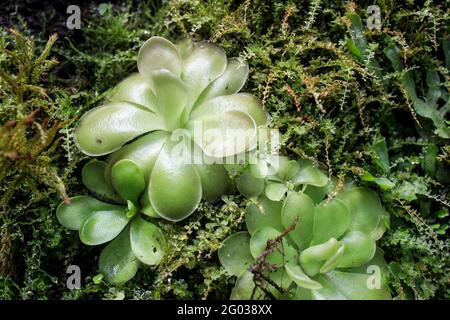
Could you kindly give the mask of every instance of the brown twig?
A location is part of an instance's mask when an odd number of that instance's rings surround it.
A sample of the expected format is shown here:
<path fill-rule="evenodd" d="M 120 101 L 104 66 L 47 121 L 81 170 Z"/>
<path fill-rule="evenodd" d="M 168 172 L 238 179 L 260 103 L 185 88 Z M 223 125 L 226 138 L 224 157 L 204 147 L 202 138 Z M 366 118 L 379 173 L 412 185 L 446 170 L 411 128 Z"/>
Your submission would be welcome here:
<path fill-rule="evenodd" d="M 267 240 L 265 248 L 261 255 L 257 257 L 256 262 L 248 269 L 253 275 L 253 279 L 255 286 L 252 292 L 251 299 L 253 299 L 257 288 L 259 288 L 271 299 L 275 299 L 275 296 L 271 292 L 267 290 L 264 284 L 268 283 L 281 293 L 285 293 L 287 291 L 280 286 L 267 276 L 263 273 L 266 271 L 272 272 L 277 270 L 278 266 L 270 264 L 265 261 L 270 253 L 274 252 L 276 250 L 280 250 L 281 253 L 284 254 L 280 249 L 279 246 L 283 238 L 289 233 L 294 230 L 298 222 L 298 217 L 296 217 L 292 224 L 282 233 L 273 240 Z"/>

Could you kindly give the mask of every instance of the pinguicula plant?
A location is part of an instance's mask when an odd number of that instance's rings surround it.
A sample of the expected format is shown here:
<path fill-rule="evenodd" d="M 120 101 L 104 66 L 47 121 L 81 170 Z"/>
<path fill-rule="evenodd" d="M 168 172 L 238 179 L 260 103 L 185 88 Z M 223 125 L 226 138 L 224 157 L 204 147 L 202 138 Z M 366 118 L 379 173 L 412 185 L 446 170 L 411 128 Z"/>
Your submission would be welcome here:
<path fill-rule="evenodd" d="M 138 54 L 137 67 L 139 72 L 125 79 L 114 88 L 106 103 L 85 113 L 75 128 L 75 141 L 80 150 L 88 155 L 97 157 L 107 155 L 106 161 L 93 160 L 85 165 L 82 172 L 82 178 L 85 185 L 96 198 L 89 196 L 79 196 L 71 198 L 69 203 L 64 202 L 57 208 L 57 216 L 61 224 L 72 230 L 78 230 L 81 241 L 88 245 L 98 245 L 111 241 L 104 249 L 99 259 L 99 270 L 110 283 L 124 283 L 135 275 L 140 262 L 147 265 L 158 265 L 165 254 L 165 241 L 162 232 L 151 220 L 160 217 L 173 221 L 179 221 L 190 215 L 197 207 L 202 197 L 208 200 L 216 200 L 229 190 L 230 182 L 229 176 L 220 160 L 255 149 L 258 127 L 266 124 L 266 115 L 258 98 L 246 93 L 238 93 L 248 77 L 248 64 L 239 58 L 228 59 L 221 48 L 209 42 L 194 43 L 188 39 L 175 45 L 162 37 L 151 37 L 141 48 Z M 232 131 L 239 131 L 240 136 L 230 135 Z"/>
<path fill-rule="evenodd" d="M 234 176 L 237 189 L 250 200 L 245 217 L 247 231 L 236 233 L 227 238 L 219 251 L 219 260 L 230 275 L 238 277 L 232 295 L 235 299 L 266 298 L 313 299 L 386 299 L 390 297 L 384 278 L 385 268 L 381 250 L 376 248 L 376 242 L 384 232 L 388 223 L 388 217 L 375 193 L 368 189 L 354 187 L 351 183 L 339 184 L 308 160 L 295 160 L 266 154 L 257 150 L 259 129 L 266 126 L 267 116 L 257 98 L 247 93 L 238 93 L 248 77 L 248 64 L 237 58 L 228 59 L 221 48 L 208 42 L 194 43 L 186 40 L 175 45 L 162 37 L 151 37 L 140 49 L 137 61 L 138 72 L 120 82 L 104 104 L 85 113 L 75 128 L 75 140 L 80 150 L 91 157 L 107 156 L 105 161 L 91 160 L 82 169 L 82 181 L 94 196 L 76 196 L 58 206 L 57 215 L 60 222 L 69 229 L 78 230 L 81 241 L 88 245 L 98 245 L 110 242 L 100 254 L 99 269 L 109 282 L 119 284 L 127 281 L 135 275 L 140 263 L 157 266 L 163 258 L 166 248 L 164 236 L 154 222 L 159 216 L 170 221 L 181 221 L 194 212 L 202 198 L 213 201 L 227 193 L 232 185 L 230 176 Z M 227 159 L 242 155 L 248 165 L 231 164 Z"/>
<path fill-rule="evenodd" d="M 138 73 L 128 77 L 117 86 L 106 104 L 88 111 L 80 120 L 75 131 L 76 142 L 80 150 L 89 156 L 100 156 L 110 154 L 107 160 L 106 180 L 110 181 L 112 167 L 118 162 L 126 159 L 133 162 L 144 173 L 146 189 L 139 201 L 144 211 L 155 217 L 159 216 L 172 221 L 182 220 L 195 211 L 202 197 L 209 200 L 217 199 L 228 190 L 229 184 L 228 174 L 219 160 L 245 152 L 255 147 L 258 126 L 266 125 L 266 113 L 262 110 L 260 100 L 247 93 L 238 93 L 248 77 L 248 64 L 239 58 L 228 59 L 221 48 L 209 42 L 192 43 L 186 40 L 176 45 L 161 37 L 151 37 L 140 49 L 137 61 Z M 229 133 L 238 131 L 245 134 L 237 136 Z"/>
<path fill-rule="evenodd" d="M 304 160 L 297 162 L 285 158 L 278 162 L 278 170 L 276 174 L 270 174 L 265 181 L 267 187 L 260 187 L 258 192 L 253 192 L 253 196 L 259 196 L 247 208 L 245 218 L 247 231 L 236 233 L 227 238 L 219 252 L 219 259 L 229 274 L 237 277 L 236 283 L 231 295 L 232 299 L 283 298 L 286 299 L 389 299 L 390 295 L 385 278 L 386 269 L 381 250 L 377 249 L 376 242 L 383 234 L 388 224 L 388 215 L 384 210 L 378 197 L 373 191 L 348 184 L 336 193 L 336 184 L 310 162 Z M 248 194 L 260 177 L 261 165 L 255 165 L 242 173 L 246 176 L 239 182 L 239 188 Z M 328 192 L 332 196 L 324 199 Z M 262 170 L 267 172 L 265 164 Z"/>
<path fill-rule="evenodd" d="M 97 198 L 90 196 L 82 195 L 71 198 L 70 203 L 62 202 L 57 209 L 57 218 L 62 225 L 69 229 L 78 231 L 81 241 L 88 245 L 100 245 L 111 241 L 103 250 L 99 259 L 99 268 L 105 279 L 111 283 L 118 284 L 128 281 L 136 274 L 140 263 L 147 265 L 158 265 L 166 252 L 166 244 L 162 231 L 142 214 L 137 201 L 145 188 L 145 180 L 142 171 L 132 162 L 128 160 L 119 161 L 111 169 L 111 180 L 112 186 L 106 181 L 105 176 L 106 162 L 92 160 L 83 167 L 82 174 L 83 183 Z"/>

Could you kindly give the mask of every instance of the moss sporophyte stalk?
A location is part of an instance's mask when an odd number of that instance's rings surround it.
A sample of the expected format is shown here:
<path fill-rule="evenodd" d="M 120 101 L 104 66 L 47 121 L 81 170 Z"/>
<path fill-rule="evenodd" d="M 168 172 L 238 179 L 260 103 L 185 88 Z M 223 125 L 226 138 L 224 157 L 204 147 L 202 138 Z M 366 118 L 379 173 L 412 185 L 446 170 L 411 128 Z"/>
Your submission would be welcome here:
<path fill-rule="evenodd" d="M 126 282 L 136 274 L 140 264 L 157 265 L 163 261 L 167 248 L 163 232 L 157 225 L 160 218 L 174 223 L 187 218 L 196 210 L 201 200 L 214 201 L 231 192 L 234 185 L 250 202 L 245 217 L 246 230 L 228 237 L 219 251 L 219 258 L 228 275 L 238 277 L 231 298 L 244 299 L 273 298 L 308 299 L 390 299 L 385 279 L 385 264 L 381 250 L 376 247 L 376 242 L 388 227 L 389 218 L 376 194 L 368 189 L 355 187 L 349 180 L 342 185 L 308 160 L 293 160 L 261 151 L 261 141 L 277 144 L 267 129 L 267 116 L 259 99 L 249 93 L 239 93 L 248 77 L 248 64 L 240 58 L 228 58 L 220 47 L 209 42 L 194 43 L 188 39 L 175 44 L 161 37 L 151 37 L 139 50 L 137 61 L 138 72 L 120 82 L 104 104 L 85 113 L 75 128 L 76 145 L 84 153 L 93 157 L 105 157 L 104 161 L 92 159 L 82 169 L 82 181 L 93 196 L 81 195 L 60 204 L 57 210 L 57 218 L 67 229 L 78 230 L 81 241 L 88 245 L 98 245 L 110 242 L 100 254 L 99 269 L 107 281 L 117 284 Z"/>

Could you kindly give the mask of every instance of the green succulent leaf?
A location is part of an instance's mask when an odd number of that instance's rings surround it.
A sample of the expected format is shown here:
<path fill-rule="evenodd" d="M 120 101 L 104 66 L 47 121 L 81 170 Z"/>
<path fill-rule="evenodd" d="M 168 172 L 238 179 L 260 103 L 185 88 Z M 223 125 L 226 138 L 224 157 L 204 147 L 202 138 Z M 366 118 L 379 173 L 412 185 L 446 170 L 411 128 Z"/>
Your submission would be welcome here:
<path fill-rule="evenodd" d="M 231 182 L 228 173 L 222 165 L 216 164 L 198 164 L 195 166 L 201 180 L 203 198 L 207 200 L 212 201 L 219 199 L 223 195 L 227 193 L 230 188 Z"/>
<path fill-rule="evenodd" d="M 230 300 L 248 300 L 252 298 L 255 299 L 259 299 L 263 298 L 263 294 L 259 288 L 257 288 L 253 297 L 252 296 L 254 289 L 255 291 L 255 286 L 253 278 L 253 274 L 249 271 L 244 271 L 237 279 L 234 287 L 231 293 Z"/>
<path fill-rule="evenodd" d="M 143 263 L 147 265 L 158 265 L 164 257 L 166 250 L 166 242 L 161 230 L 155 225 L 137 216 L 131 223 L 130 232 L 130 236 L 131 248 L 135 256 Z"/>
<path fill-rule="evenodd" d="M 321 204 L 315 209 L 313 234 L 314 234 L 311 244 L 312 245 L 323 243 L 331 238 L 339 238 L 346 232 L 350 225 L 351 221 L 351 214 L 344 202 L 338 199 L 335 199 Z"/>
<path fill-rule="evenodd" d="M 321 289 L 322 285 L 316 281 L 313 280 L 306 274 L 304 272 L 298 264 L 286 264 L 285 267 L 287 273 L 292 280 L 293 281 L 300 287 L 315 290 Z"/>
<path fill-rule="evenodd" d="M 125 143 L 142 134 L 151 131 L 165 129 L 165 125 L 162 118 L 133 104 L 126 102 L 114 102 L 109 104 L 95 108 L 89 111 L 82 116 L 75 130 L 75 137 L 76 143 L 80 150 L 86 154 L 92 156 L 97 156 L 104 155 L 117 150 Z"/>
<path fill-rule="evenodd" d="M 150 201 L 149 191 L 148 190 L 148 185 L 141 196 L 139 203 L 141 208 L 141 212 L 146 215 L 152 218 L 160 218 L 160 217 L 153 207 Z"/>
<path fill-rule="evenodd" d="M 294 160 L 290 160 L 286 157 L 279 157 L 279 168 L 277 174 L 280 178 L 283 181 L 287 181 L 293 178 L 299 173 L 300 167 L 299 163 L 298 162 Z"/>
<path fill-rule="evenodd" d="M 275 181 L 282 182 L 277 175 L 279 168 L 279 164 L 282 158 L 284 157 L 276 155 L 268 155 L 261 158 L 256 158 L 256 161 L 250 165 L 251 172 L 254 177 L 263 179 L 267 179 L 271 181 Z"/>
<path fill-rule="evenodd" d="M 227 66 L 225 71 L 205 89 L 199 98 L 196 103 L 197 106 L 203 102 L 218 96 L 230 95 L 239 92 L 244 85 L 248 75 L 249 69 L 248 65 L 246 61 L 238 58 L 230 58 L 227 62 Z"/>
<path fill-rule="evenodd" d="M 293 240 L 299 249 L 302 250 L 308 246 L 313 236 L 314 216 L 315 209 L 314 204 L 310 197 L 302 193 L 290 192 L 287 196 L 283 204 L 281 212 L 281 221 L 286 229 L 290 227 L 297 218 L 297 224 L 294 230 L 289 233 L 289 237 Z"/>
<path fill-rule="evenodd" d="M 312 200 L 317 204 L 321 203 L 329 193 L 333 192 L 336 188 L 337 183 L 337 179 L 333 176 L 329 181 L 327 185 L 321 187 L 317 187 L 312 185 L 307 185 L 303 192 L 304 193 L 311 197 Z"/>
<path fill-rule="evenodd" d="M 276 239 L 277 237 L 281 235 L 281 232 L 273 228 L 269 227 L 263 227 L 258 229 L 251 235 L 250 244 L 250 251 L 252 255 L 255 259 L 259 257 L 263 252 L 267 245 L 267 241 Z"/>
<path fill-rule="evenodd" d="M 101 253 L 99 259 L 99 269 L 109 283 L 119 285 L 117 284 L 122 284 L 134 277 L 139 267 L 139 261 L 134 254 L 131 248 L 130 239 L 130 230 L 128 226 L 126 229 L 121 232 L 119 236 L 106 246 Z"/>
<path fill-rule="evenodd" d="M 340 245 L 334 254 L 327 258 L 327 259 L 322 266 L 319 271 L 321 273 L 327 273 L 331 271 L 335 268 L 338 267 L 341 260 L 343 256 L 346 251 L 346 247 L 341 243 Z"/>
<path fill-rule="evenodd" d="M 312 185 L 318 187 L 322 187 L 328 185 L 328 178 L 325 173 L 321 170 L 316 168 L 312 165 L 307 165 L 305 166 L 301 166 L 296 176 L 292 178 L 292 182 L 296 185 Z"/>
<path fill-rule="evenodd" d="M 236 186 L 240 193 L 244 195 L 245 197 L 250 198 L 255 197 L 261 194 L 264 190 L 265 184 L 265 180 L 260 178 L 255 178 L 251 172 L 248 168 L 242 172 L 235 180 Z"/>
<path fill-rule="evenodd" d="M 137 59 L 137 65 L 140 75 L 148 80 L 151 80 L 153 71 L 163 69 L 167 70 L 178 76 L 180 75 L 182 67 L 182 63 L 180 55 L 175 45 L 165 38 L 155 36 L 146 41 L 142 46 L 139 51 Z"/>
<path fill-rule="evenodd" d="M 369 189 L 365 188 L 353 188 L 338 195 L 338 198 L 345 203 L 351 214 L 351 222 L 349 230 L 355 231 L 359 231 L 366 234 L 370 234 L 379 224 L 383 211 L 381 203 L 376 193 Z"/>
<path fill-rule="evenodd" d="M 208 85 L 222 74 L 226 70 L 227 64 L 227 60 L 226 55 L 223 49 L 211 43 L 204 41 L 197 43 L 192 51 L 183 62 L 183 67 L 181 79 L 189 86 L 189 103 L 188 112 L 203 91 Z"/>
<path fill-rule="evenodd" d="M 288 187 L 283 183 L 269 183 L 266 187 L 265 192 L 265 194 L 270 200 L 275 201 L 280 201 L 284 196 L 288 190 Z"/>
<path fill-rule="evenodd" d="M 252 204 L 247 207 L 245 215 L 245 219 L 247 230 L 252 234 L 258 229 L 262 227 L 270 227 L 275 229 L 281 232 L 285 230 L 281 222 L 280 215 L 282 204 L 281 202 L 275 202 L 271 200 L 264 196 L 260 196 L 255 203 Z"/>
<path fill-rule="evenodd" d="M 252 255 L 255 259 L 259 257 L 263 252 L 266 248 L 267 244 L 269 240 L 274 240 L 281 235 L 281 232 L 273 228 L 269 227 L 263 227 L 258 229 L 251 235 L 250 242 L 250 251 Z M 285 238 L 282 238 L 280 247 L 278 249 L 280 250 L 274 250 L 266 256 L 265 262 L 281 266 L 289 262 L 298 261 L 298 255 L 296 251 L 293 247 L 289 245 Z"/>
<path fill-rule="evenodd" d="M 191 114 L 191 120 L 200 120 L 204 118 L 221 118 L 223 113 L 230 111 L 238 111 L 247 113 L 255 122 L 258 126 L 267 124 L 267 116 L 262 108 L 261 101 L 254 96 L 246 93 L 232 94 L 234 95 L 220 96 L 206 101 L 195 109 Z"/>
<path fill-rule="evenodd" d="M 185 38 L 176 42 L 175 45 L 176 46 L 178 50 L 182 60 L 186 59 L 192 52 L 194 50 L 195 46 L 195 44 L 191 38 Z"/>
<path fill-rule="evenodd" d="M 375 241 L 379 240 L 387 229 L 388 229 L 390 222 L 390 217 L 388 212 L 383 208 L 383 212 L 379 223 L 377 227 L 370 233 L 370 237 Z"/>
<path fill-rule="evenodd" d="M 321 284 L 323 288 L 319 290 L 313 290 L 312 292 L 314 299 L 321 300 L 383 300 L 390 299 L 390 295 L 386 286 L 384 285 L 379 288 L 371 288 L 368 284 L 370 281 L 370 274 L 363 274 L 337 271 L 333 271 L 326 274 L 317 276 L 315 279 Z"/>
<path fill-rule="evenodd" d="M 245 151 L 253 149 L 256 145 L 257 128 L 253 118 L 248 113 L 235 110 L 230 110 L 225 112 L 219 117 L 215 116 L 208 116 L 201 118 L 201 131 L 196 128 L 200 125 L 199 119 L 189 122 L 188 129 L 192 132 L 194 132 L 194 140 L 202 149 L 204 153 L 208 156 L 216 158 L 224 158 L 245 152 Z M 199 134 L 195 134 L 196 130 Z"/>
<path fill-rule="evenodd" d="M 121 206 L 120 208 L 108 210 L 98 211 L 94 212 L 85 219 L 80 227 L 79 232 L 80 240 L 87 245 L 97 245 L 108 242 L 113 239 L 125 228 L 129 221 L 129 220 L 126 216 L 125 209 Z"/>
<path fill-rule="evenodd" d="M 175 143 L 171 141 L 167 141 L 160 153 L 152 171 L 148 192 L 153 209 L 161 216 L 172 221 L 179 221 L 190 215 L 197 208 L 202 196 L 202 190 L 201 181 L 194 164 L 185 163 L 178 157 L 172 154 Z"/>
<path fill-rule="evenodd" d="M 139 73 L 135 73 L 122 80 L 114 89 L 113 95 L 108 99 L 112 102 L 119 102 L 123 101 L 133 103 L 144 107 L 156 114 L 159 112 L 157 103 L 156 98 L 154 93 L 150 82 L 146 80 Z"/>
<path fill-rule="evenodd" d="M 318 274 L 328 259 L 329 261 L 335 261 L 337 253 L 343 245 L 333 237 L 326 242 L 316 245 L 310 247 L 304 250 L 300 254 L 300 264 L 302 268 L 308 275 L 312 277 Z M 324 269 L 328 269 L 327 267 Z"/>
<path fill-rule="evenodd" d="M 118 203 L 123 202 L 119 196 L 109 184 L 106 180 L 105 176 L 105 172 L 107 165 L 105 162 L 94 159 L 84 165 L 82 172 L 82 180 L 84 185 L 93 193 L 97 196 L 106 200 Z"/>
<path fill-rule="evenodd" d="M 174 74 L 167 70 L 158 70 L 152 72 L 154 83 L 156 99 L 160 113 L 164 118 L 167 129 L 172 130 L 181 127 L 181 119 L 187 100 L 188 91 L 184 83 Z"/>
<path fill-rule="evenodd" d="M 113 210 L 119 210 L 123 207 L 102 202 L 92 197 L 83 195 L 81 196 L 76 196 L 71 198 L 69 203 L 62 202 L 58 207 L 56 213 L 57 218 L 60 223 L 65 227 L 71 230 L 79 230 L 84 221 L 96 211 Z"/>
<path fill-rule="evenodd" d="M 120 160 L 127 159 L 132 161 L 137 164 L 142 171 L 144 175 L 146 182 L 148 182 L 155 162 L 159 153 L 169 136 L 166 132 L 160 131 L 155 131 L 140 138 L 108 156 L 107 160 L 106 177 L 111 184 L 111 171 L 113 166 Z"/>
<path fill-rule="evenodd" d="M 338 267 L 343 268 L 355 267 L 363 264 L 371 260 L 375 253 L 376 249 L 376 245 L 374 240 L 370 236 L 358 231 L 353 231 L 346 234 L 341 240 L 345 247 L 345 251 L 343 256 L 339 262 Z"/>
<path fill-rule="evenodd" d="M 226 239 L 225 240 L 222 247 L 218 251 L 218 256 L 220 261 L 222 265 L 228 273 L 228 274 L 238 276 L 250 267 L 254 261 L 254 258 L 251 253 L 249 248 L 250 246 L 250 234 L 247 232 L 238 232 L 233 234 Z"/>
<path fill-rule="evenodd" d="M 138 203 L 139 195 L 144 191 L 145 187 L 145 181 L 144 176 L 142 171 L 136 163 L 131 160 L 124 159 L 117 162 L 112 166 L 111 175 L 112 184 L 117 191 L 124 200 L 129 200 L 135 204 Z"/>

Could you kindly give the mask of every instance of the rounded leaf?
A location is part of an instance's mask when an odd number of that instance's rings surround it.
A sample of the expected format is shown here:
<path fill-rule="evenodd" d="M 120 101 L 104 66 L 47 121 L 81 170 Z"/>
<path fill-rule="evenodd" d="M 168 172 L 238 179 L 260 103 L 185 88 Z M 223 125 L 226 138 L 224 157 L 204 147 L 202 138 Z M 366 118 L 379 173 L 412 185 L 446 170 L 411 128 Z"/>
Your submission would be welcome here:
<path fill-rule="evenodd" d="M 82 224 L 79 230 L 80 241 L 88 245 L 98 245 L 109 241 L 115 238 L 126 226 L 129 220 L 126 216 L 125 209 L 122 207 L 117 209 L 97 211 L 87 217 Z"/>
<path fill-rule="evenodd" d="M 269 227 L 262 227 L 255 231 L 252 235 L 250 241 L 250 251 L 252 255 L 255 259 L 259 257 L 263 252 L 265 249 L 267 245 L 267 241 L 276 239 L 280 234 L 281 236 L 281 232 L 273 228 Z"/>
<path fill-rule="evenodd" d="M 148 192 L 152 206 L 159 215 L 164 218 L 173 221 L 179 221 L 192 214 L 197 207 L 201 199 L 202 193 L 201 181 L 194 164 L 185 163 L 178 157 L 171 152 L 175 144 L 173 141 L 167 141 L 160 153 L 152 171 Z"/>
<path fill-rule="evenodd" d="M 300 251 L 308 246 L 313 236 L 314 214 L 315 210 L 313 201 L 306 195 L 302 193 L 290 192 L 285 199 L 281 212 L 281 221 L 286 229 L 290 227 L 297 218 L 297 223 L 295 229 L 289 233 L 289 236 L 295 243 Z"/>
<path fill-rule="evenodd" d="M 381 203 L 376 193 L 370 189 L 364 188 L 353 188 L 338 195 L 337 197 L 345 203 L 351 214 L 351 222 L 349 230 L 362 232 L 369 235 L 379 224 L 383 211 Z"/>
<path fill-rule="evenodd" d="M 270 200 L 275 201 L 280 201 L 284 196 L 288 190 L 287 186 L 283 183 L 270 183 L 266 186 L 265 193 L 265 194 Z"/>
<path fill-rule="evenodd" d="M 163 116 L 168 130 L 172 130 L 181 126 L 181 119 L 187 100 L 187 96 L 188 92 L 186 87 L 180 79 L 172 73 L 167 70 L 157 70 L 152 73 L 154 83 L 156 99 L 159 111 L 159 114 Z"/>
<path fill-rule="evenodd" d="M 246 210 L 245 215 L 245 219 L 247 230 L 252 234 L 258 229 L 262 227 L 270 227 L 275 229 L 281 232 L 285 230 L 282 224 L 280 215 L 282 204 L 281 202 L 275 202 L 270 200 L 264 196 L 260 196 L 255 203 L 249 205 Z"/>
<path fill-rule="evenodd" d="M 130 229 L 130 237 L 131 247 L 134 254 L 141 262 L 147 265 L 158 265 L 164 257 L 166 250 L 166 242 L 162 232 L 157 226 L 138 217 L 132 221 Z"/>
<path fill-rule="evenodd" d="M 105 178 L 105 172 L 107 165 L 105 162 L 94 159 L 84 165 L 82 171 L 82 180 L 84 185 L 93 193 L 100 198 L 118 203 L 124 202 L 114 190 L 108 183 Z"/>
<path fill-rule="evenodd" d="M 259 195 L 264 191 L 265 183 L 264 179 L 256 178 L 251 173 L 250 169 L 246 169 L 235 179 L 237 188 L 241 194 L 248 198 L 255 197 Z"/>
<path fill-rule="evenodd" d="M 145 188 L 145 181 L 144 176 L 142 171 L 136 163 L 131 160 L 124 159 L 117 162 L 112 166 L 111 175 L 111 180 L 113 185 L 115 189 L 119 193 L 123 200 L 128 200 L 137 205 L 139 197 Z"/>
<path fill-rule="evenodd" d="M 233 234 L 226 239 L 225 240 L 222 247 L 218 251 L 218 256 L 221 263 L 229 275 L 233 275 L 238 276 L 250 267 L 254 261 L 254 259 L 250 251 L 250 234 L 247 232 L 238 232 Z"/>
<path fill-rule="evenodd" d="M 200 96 L 196 103 L 198 105 L 205 101 L 218 96 L 234 94 L 240 91 L 244 85 L 248 75 L 249 69 L 248 65 L 246 61 L 238 58 L 230 58 L 227 62 L 227 66 L 224 72 L 205 89 Z"/>
<path fill-rule="evenodd" d="M 71 230 L 79 230 L 83 222 L 91 215 L 96 211 L 109 210 L 114 210 L 122 208 L 121 206 L 114 205 L 102 202 L 92 197 L 83 195 L 81 196 L 76 196 L 71 198 L 69 203 L 62 202 L 58 207 L 56 211 L 56 215 L 59 222 L 65 227 Z"/>
<path fill-rule="evenodd" d="M 322 170 L 318 169 L 311 165 L 301 166 L 301 167 L 297 174 L 292 178 L 292 182 L 296 185 L 312 185 L 318 187 L 322 187 L 328 185 L 328 178 L 326 174 Z"/>
<path fill-rule="evenodd" d="M 139 203 L 141 207 L 141 212 L 146 215 L 153 218 L 160 218 L 160 217 L 151 205 L 150 200 L 148 189 L 148 184 L 147 186 L 140 198 Z"/>
<path fill-rule="evenodd" d="M 312 185 L 307 185 L 303 192 L 304 193 L 311 197 L 312 200 L 317 204 L 322 202 L 327 195 L 335 190 L 337 183 L 337 179 L 334 177 L 332 177 L 327 185 L 321 187 L 317 187 Z"/>
<path fill-rule="evenodd" d="M 313 293 L 315 299 L 326 300 L 385 300 L 390 299 L 390 294 L 387 287 L 384 283 L 378 288 L 369 286 L 371 274 L 364 274 L 336 271 L 336 270 L 317 277 L 317 281 L 322 284 L 323 289 L 315 291 Z"/>
<path fill-rule="evenodd" d="M 310 247 L 304 250 L 300 254 L 300 264 L 302 268 L 308 275 L 312 277 L 319 273 L 321 269 L 327 260 L 335 261 L 336 254 L 340 249 L 344 245 L 334 238 L 330 238 L 327 242 Z"/>
<path fill-rule="evenodd" d="M 158 113 L 158 108 L 153 90 L 150 82 L 146 80 L 138 73 L 134 73 L 123 80 L 115 87 L 112 96 L 108 98 L 112 102 L 119 102 L 123 101 L 133 103 L 142 106 L 155 113 Z"/>
<path fill-rule="evenodd" d="M 231 293 L 230 300 L 238 300 L 261 299 L 264 297 L 262 292 L 258 287 L 255 291 L 255 285 L 253 279 L 253 274 L 249 271 L 244 271 L 237 279 L 234 287 Z"/>
<path fill-rule="evenodd" d="M 341 240 L 345 247 L 345 251 L 343 255 L 338 264 L 338 268 L 344 268 L 355 267 L 366 263 L 372 259 L 376 251 L 376 243 L 370 236 L 357 231 L 353 231 L 346 234 Z"/>
<path fill-rule="evenodd" d="M 139 72 L 144 79 L 151 79 L 152 71 L 162 69 L 168 70 L 174 74 L 180 76 L 182 63 L 178 50 L 173 43 L 166 39 L 161 37 L 154 36 L 147 40 L 142 46 L 139 51 L 137 61 L 137 65 Z"/>
<path fill-rule="evenodd" d="M 222 48 L 206 41 L 203 41 L 196 44 L 194 48 L 186 58 L 183 64 L 182 79 L 189 87 L 190 100 L 189 105 L 191 108 L 199 96 L 207 86 L 224 72 L 227 66 L 227 62 L 226 55 Z"/>
<path fill-rule="evenodd" d="M 124 229 L 120 235 L 105 247 L 101 253 L 99 259 L 99 269 L 109 283 L 117 285 L 122 284 L 133 278 L 137 271 L 139 266 L 139 261 L 132 252 L 130 241 L 129 228 Z"/>
<path fill-rule="evenodd" d="M 279 161 L 277 173 L 278 177 L 283 181 L 287 181 L 291 179 L 298 174 L 299 170 L 300 170 L 300 166 L 298 162 L 294 160 L 290 160 L 286 157 L 281 156 L 280 158 L 279 156 Z"/>
<path fill-rule="evenodd" d="M 230 188 L 231 182 L 228 173 L 223 166 L 224 165 L 214 164 L 207 165 L 201 164 L 197 164 L 196 167 L 197 172 L 200 176 L 202 188 L 202 194 L 203 198 L 207 200 L 212 201 L 219 199 L 223 195 L 227 193 Z"/>
<path fill-rule="evenodd" d="M 118 149 L 126 142 L 144 133 L 155 130 L 165 129 L 165 125 L 162 118 L 133 104 L 126 102 L 115 102 L 95 108 L 89 111 L 82 116 L 75 130 L 75 140 L 78 147 L 83 153 L 92 156 L 98 156 L 110 153 Z"/>
<path fill-rule="evenodd" d="M 111 184 L 111 171 L 114 164 L 123 159 L 128 159 L 136 163 L 143 172 L 146 182 L 148 182 L 155 162 L 159 153 L 168 137 L 169 137 L 168 133 L 161 131 L 155 131 L 140 138 L 125 146 L 108 156 L 107 161 L 106 178 Z"/>
<path fill-rule="evenodd" d="M 306 274 L 304 272 L 299 265 L 295 264 L 286 264 L 285 267 L 287 273 L 292 280 L 293 281 L 300 287 L 315 290 L 321 289 L 322 285 L 319 283 L 313 280 Z"/>
<path fill-rule="evenodd" d="M 256 146 L 257 130 L 255 122 L 251 116 L 245 112 L 234 110 L 224 111 L 220 116 L 214 115 L 210 115 L 188 122 L 188 128 L 193 134 L 194 140 L 201 148 L 206 155 L 216 158 L 223 158 L 239 154 L 252 149 Z"/>
<path fill-rule="evenodd" d="M 338 199 L 335 199 L 321 204 L 315 209 L 313 238 L 311 244 L 311 245 L 320 244 L 332 238 L 338 239 L 340 237 L 346 232 L 350 225 L 351 215 L 344 202 Z"/>
<path fill-rule="evenodd" d="M 261 101 L 254 96 L 246 93 L 240 93 L 231 95 L 217 97 L 204 102 L 195 109 L 191 114 L 190 119 L 195 120 L 202 119 L 208 117 L 215 117 L 219 119 L 221 118 L 223 113 L 231 110 L 244 112 L 250 115 L 258 126 L 267 124 L 267 114 L 263 111 Z"/>

